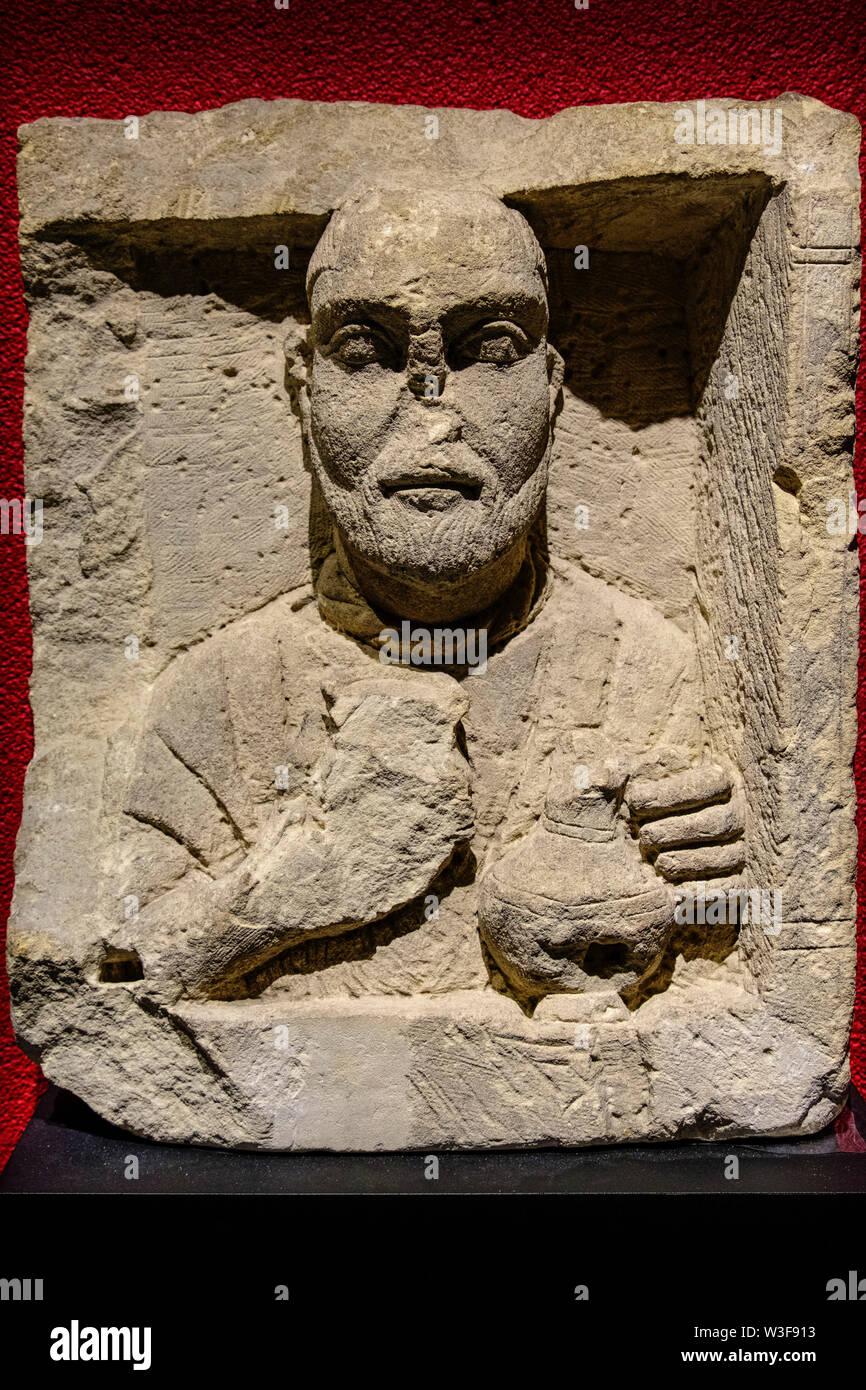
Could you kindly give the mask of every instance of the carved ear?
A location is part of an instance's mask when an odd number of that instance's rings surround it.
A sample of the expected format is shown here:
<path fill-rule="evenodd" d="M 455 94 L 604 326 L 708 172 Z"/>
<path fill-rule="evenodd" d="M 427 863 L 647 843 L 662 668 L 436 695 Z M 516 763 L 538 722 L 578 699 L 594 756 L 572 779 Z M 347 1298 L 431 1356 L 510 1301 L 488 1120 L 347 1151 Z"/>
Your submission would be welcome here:
<path fill-rule="evenodd" d="M 561 354 L 552 345 L 548 344 L 547 351 L 547 367 L 550 385 L 551 419 L 555 419 L 562 407 L 562 390 L 564 379 L 565 364 Z"/>
<path fill-rule="evenodd" d="M 310 392 L 309 378 L 312 362 L 313 349 L 310 325 L 301 325 L 290 319 L 284 339 L 285 365 L 285 387 L 290 397 L 292 411 L 299 420 L 301 427 L 303 467 L 309 472 L 313 471 L 309 450 Z"/>
<path fill-rule="evenodd" d="M 309 372 L 311 367 L 313 350 L 311 338 L 311 327 L 290 320 L 287 325 L 284 339 L 285 367 L 285 384 L 292 397 L 293 409 L 296 409 L 296 401 L 302 393 L 307 394 L 309 389 Z"/>

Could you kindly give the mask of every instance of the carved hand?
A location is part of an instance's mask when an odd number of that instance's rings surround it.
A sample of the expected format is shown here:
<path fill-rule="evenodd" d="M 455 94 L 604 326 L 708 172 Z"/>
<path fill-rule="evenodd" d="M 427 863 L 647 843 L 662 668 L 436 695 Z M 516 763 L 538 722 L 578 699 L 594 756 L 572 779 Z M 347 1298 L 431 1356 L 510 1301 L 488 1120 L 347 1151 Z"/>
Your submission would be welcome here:
<path fill-rule="evenodd" d="M 715 764 L 656 779 L 638 778 L 626 785 L 625 800 L 632 831 L 639 841 L 642 852 L 660 876 L 670 881 L 695 880 L 736 873 L 743 867 L 745 854 L 745 802 L 739 778 Z"/>
<path fill-rule="evenodd" d="M 155 982 L 167 997 L 231 992 L 232 981 L 294 944 L 318 936 L 339 934 L 378 918 L 423 894 L 459 843 L 471 837 L 473 822 L 466 762 L 456 743 L 456 727 L 467 706 L 457 686 L 445 676 L 398 672 L 351 682 L 330 708 L 331 746 L 314 774 L 315 808 L 303 823 L 289 825 L 256 846 L 241 865 L 214 882 L 198 872 L 143 909 L 135 929 L 135 946 L 143 961 L 146 993 Z"/>

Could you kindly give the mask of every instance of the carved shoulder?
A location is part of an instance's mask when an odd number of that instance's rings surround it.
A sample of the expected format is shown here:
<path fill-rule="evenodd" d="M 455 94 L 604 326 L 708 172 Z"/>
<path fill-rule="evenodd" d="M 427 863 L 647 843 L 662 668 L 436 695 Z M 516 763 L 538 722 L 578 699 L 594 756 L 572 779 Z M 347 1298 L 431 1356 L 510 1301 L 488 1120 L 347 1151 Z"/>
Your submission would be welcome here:
<path fill-rule="evenodd" d="M 283 675 L 278 625 L 269 613 L 244 619 L 176 657 L 153 685 L 135 770 L 126 796 L 126 813 L 179 839 L 198 861 L 208 865 L 249 846 L 257 834 L 257 804 L 276 798 L 301 780 L 287 753 L 287 694 Z"/>

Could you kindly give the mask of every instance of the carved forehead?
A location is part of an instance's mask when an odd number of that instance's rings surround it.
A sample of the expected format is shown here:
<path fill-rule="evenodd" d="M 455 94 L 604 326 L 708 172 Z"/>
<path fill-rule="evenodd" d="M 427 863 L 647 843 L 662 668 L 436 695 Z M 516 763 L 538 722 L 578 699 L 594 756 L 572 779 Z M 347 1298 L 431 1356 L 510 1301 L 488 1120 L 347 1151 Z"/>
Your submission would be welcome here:
<path fill-rule="evenodd" d="M 543 253 L 526 219 L 492 195 L 476 190 L 427 189 L 419 192 L 371 191 L 348 201 L 334 213 L 311 258 L 307 276 L 307 292 L 312 312 L 337 296 L 370 295 L 375 298 L 422 298 L 431 291 L 450 292 L 457 298 L 495 291 L 497 286 L 546 302 L 547 278 Z"/>

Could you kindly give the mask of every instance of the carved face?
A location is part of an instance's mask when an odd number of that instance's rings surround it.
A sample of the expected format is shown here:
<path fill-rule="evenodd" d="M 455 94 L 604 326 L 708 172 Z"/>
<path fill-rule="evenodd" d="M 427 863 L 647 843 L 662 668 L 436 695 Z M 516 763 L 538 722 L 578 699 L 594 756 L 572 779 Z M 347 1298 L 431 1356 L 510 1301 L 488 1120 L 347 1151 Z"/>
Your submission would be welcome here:
<path fill-rule="evenodd" d="M 555 408 L 561 380 L 561 359 L 547 344 L 547 305 L 543 257 L 526 220 L 488 194 L 429 191 L 415 195 L 373 193 L 336 213 L 313 255 L 308 276 L 314 352 L 304 420 L 311 459 L 325 499 L 346 546 L 373 566 L 430 586 L 484 570 L 513 548 L 530 528 L 544 501 Z"/>

